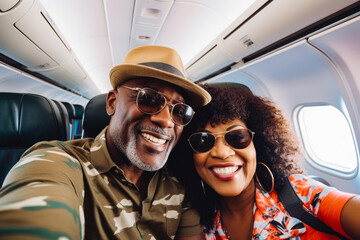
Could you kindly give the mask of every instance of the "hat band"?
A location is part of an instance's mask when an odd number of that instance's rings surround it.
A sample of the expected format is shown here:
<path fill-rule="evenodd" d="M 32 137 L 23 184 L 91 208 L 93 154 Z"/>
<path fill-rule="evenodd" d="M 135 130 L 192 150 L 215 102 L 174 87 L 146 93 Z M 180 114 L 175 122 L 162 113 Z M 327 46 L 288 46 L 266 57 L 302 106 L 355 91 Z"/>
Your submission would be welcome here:
<path fill-rule="evenodd" d="M 185 78 L 185 76 L 176 68 L 168 64 L 160 62 L 145 62 L 143 63 L 138 63 L 138 65 L 141 65 L 157 69 L 163 71 L 168 72 L 172 74 L 174 74 L 180 77 Z"/>

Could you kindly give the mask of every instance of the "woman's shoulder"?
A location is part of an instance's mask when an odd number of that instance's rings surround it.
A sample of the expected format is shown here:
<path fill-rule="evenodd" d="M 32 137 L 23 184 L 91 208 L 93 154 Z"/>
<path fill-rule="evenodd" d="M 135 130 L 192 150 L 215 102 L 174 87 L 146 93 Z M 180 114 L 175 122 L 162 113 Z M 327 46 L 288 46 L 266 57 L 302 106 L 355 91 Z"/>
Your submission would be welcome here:
<path fill-rule="evenodd" d="M 331 188 L 327 182 L 326 180 L 323 180 L 319 178 L 315 178 L 307 175 L 301 174 L 293 174 L 289 176 L 289 178 L 290 182 L 295 189 L 298 186 L 317 186 L 325 188 Z"/>
<path fill-rule="evenodd" d="M 328 186 L 321 182 L 314 179 L 309 176 L 301 174 L 294 174 L 289 177 L 290 182 L 296 193 L 303 202 L 305 208 L 314 213 L 317 213 L 319 207 L 324 200 L 327 196 L 332 195 L 331 192 L 339 192 L 335 188 Z"/>
<path fill-rule="evenodd" d="M 327 193 L 332 191 L 336 189 L 323 183 L 323 182 L 317 180 L 309 176 L 302 174 L 294 174 L 289 176 L 289 179 L 292 186 L 297 194 L 303 197 L 317 193 L 322 193 L 322 195 L 326 195 Z"/>

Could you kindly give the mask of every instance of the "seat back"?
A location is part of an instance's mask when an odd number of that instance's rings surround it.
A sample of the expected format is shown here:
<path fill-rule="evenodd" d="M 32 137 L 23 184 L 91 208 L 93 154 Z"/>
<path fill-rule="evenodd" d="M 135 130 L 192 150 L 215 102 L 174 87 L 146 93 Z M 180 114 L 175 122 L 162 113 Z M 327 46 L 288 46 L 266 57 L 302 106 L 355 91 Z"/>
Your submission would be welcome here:
<path fill-rule="evenodd" d="M 64 104 L 58 101 L 54 100 L 51 101 L 54 101 L 58 108 L 60 112 L 61 118 L 61 125 L 63 125 L 64 126 L 62 131 L 63 137 L 60 137 L 63 139 L 70 140 L 69 123 L 69 119 L 68 112 Z"/>
<path fill-rule="evenodd" d="M 48 140 L 67 140 L 64 134 L 64 122 L 62 121 L 60 112 L 55 103 L 51 100 L 39 95 L 22 93 L 6 93 L 2 92 L 0 95 L 0 151 L 0 186 L 11 167 L 17 162 L 25 150 L 37 142 Z"/>
<path fill-rule="evenodd" d="M 83 137 L 95 137 L 109 124 L 110 120 L 110 116 L 107 114 L 106 109 L 106 100 L 107 94 L 101 94 L 92 98 L 88 103 L 85 108 L 83 122 Z"/>
<path fill-rule="evenodd" d="M 75 113 L 75 109 L 73 105 L 74 104 L 71 104 L 67 102 L 61 102 L 66 108 L 68 113 L 69 121 L 69 138 L 72 139 L 74 138 L 73 131 L 73 129 L 74 121 L 73 121 Z"/>
<path fill-rule="evenodd" d="M 83 129 L 82 124 L 84 112 L 84 106 L 77 104 L 72 105 L 74 106 L 75 111 L 73 125 L 74 123 L 73 133 L 74 131 L 74 139 L 78 139 L 82 137 L 82 133 Z"/>

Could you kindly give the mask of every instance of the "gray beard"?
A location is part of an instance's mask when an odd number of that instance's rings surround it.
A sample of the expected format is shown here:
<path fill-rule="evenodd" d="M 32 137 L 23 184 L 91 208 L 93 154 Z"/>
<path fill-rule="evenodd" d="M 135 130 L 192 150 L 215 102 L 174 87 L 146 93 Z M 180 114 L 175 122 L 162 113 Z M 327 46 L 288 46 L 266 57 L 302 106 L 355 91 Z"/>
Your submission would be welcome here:
<path fill-rule="evenodd" d="M 116 147 L 127 157 L 131 164 L 132 164 L 140 169 L 144 171 L 156 171 L 162 168 L 165 164 L 166 163 L 171 151 L 172 147 L 174 141 L 169 142 L 169 145 L 166 151 L 167 151 L 163 161 L 160 165 L 153 165 L 145 164 L 139 157 L 137 153 L 136 144 L 137 128 L 134 129 L 134 134 L 131 135 L 129 141 L 125 143 L 121 141 L 120 137 L 117 137 L 113 138 Z"/>

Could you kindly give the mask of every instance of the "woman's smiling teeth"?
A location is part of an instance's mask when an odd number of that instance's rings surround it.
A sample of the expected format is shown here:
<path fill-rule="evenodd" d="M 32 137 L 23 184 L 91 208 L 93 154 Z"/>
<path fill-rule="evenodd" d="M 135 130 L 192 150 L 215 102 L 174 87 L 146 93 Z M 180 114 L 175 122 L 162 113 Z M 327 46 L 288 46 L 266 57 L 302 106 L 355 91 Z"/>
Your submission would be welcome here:
<path fill-rule="evenodd" d="M 161 139 L 149 134 L 145 133 L 141 133 L 142 136 L 148 140 L 154 143 L 161 144 L 165 144 L 166 140 L 165 139 Z"/>
<path fill-rule="evenodd" d="M 224 176 L 229 175 L 237 171 L 240 167 L 241 166 L 232 166 L 228 167 L 214 167 L 210 169 L 217 174 L 222 175 Z"/>

